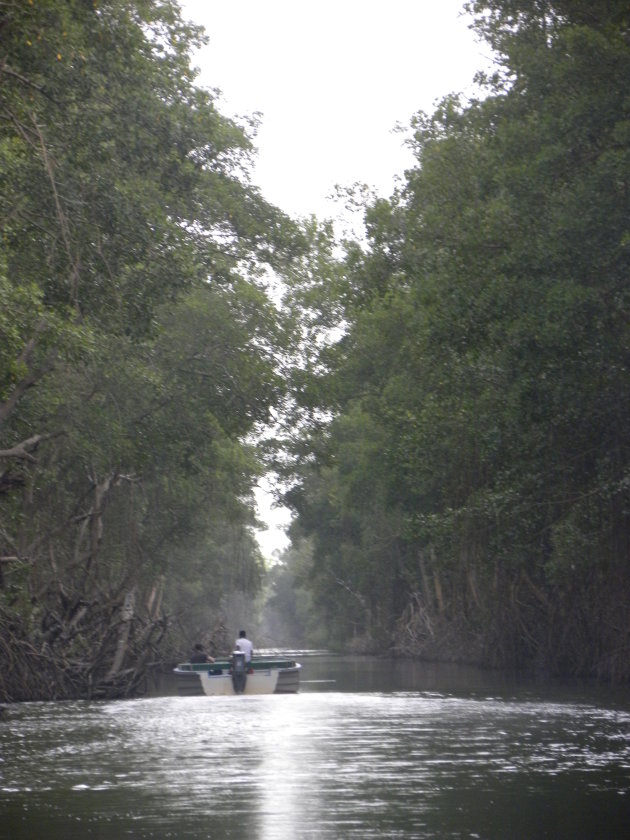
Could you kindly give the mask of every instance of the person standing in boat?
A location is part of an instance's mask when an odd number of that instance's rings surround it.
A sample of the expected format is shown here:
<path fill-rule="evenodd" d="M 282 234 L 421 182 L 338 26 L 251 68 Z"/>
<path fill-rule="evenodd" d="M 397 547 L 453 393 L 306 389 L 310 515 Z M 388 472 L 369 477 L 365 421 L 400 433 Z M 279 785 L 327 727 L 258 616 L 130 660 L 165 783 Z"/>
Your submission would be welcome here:
<path fill-rule="evenodd" d="M 235 649 L 240 651 L 245 654 L 245 660 L 247 664 L 251 663 L 253 652 L 253 643 L 247 638 L 245 629 L 239 632 L 239 637 L 235 643 Z"/>
<path fill-rule="evenodd" d="M 190 656 L 189 660 L 191 664 L 198 663 L 214 663 L 215 659 L 205 652 L 204 647 L 200 643 L 196 643 Z"/>

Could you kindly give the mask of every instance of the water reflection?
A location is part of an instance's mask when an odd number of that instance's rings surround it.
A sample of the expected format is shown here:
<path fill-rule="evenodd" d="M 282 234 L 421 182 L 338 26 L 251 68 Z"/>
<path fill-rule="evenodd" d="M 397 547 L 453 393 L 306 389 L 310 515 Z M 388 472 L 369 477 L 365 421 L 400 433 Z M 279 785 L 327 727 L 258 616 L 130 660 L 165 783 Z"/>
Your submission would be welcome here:
<path fill-rule="evenodd" d="M 293 838 L 572 838 L 624 837 L 630 813 L 630 711 L 625 706 L 544 698 L 531 684 L 486 685 L 487 674 L 461 692 L 446 678 L 451 690 L 438 690 L 435 671 L 418 691 L 401 688 L 411 679 L 410 670 L 392 670 L 384 681 L 383 663 L 353 660 L 349 669 L 338 660 L 305 664 L 305 690 L 298 696 L 152 698 L 148 700 L 108 703 L 28 704 L 13 708 L 0 726 L 0 836 L 3 840 L 96 838 L 191 838 L 278 840 Z M 327 690 L 315 690 L 321 665 L 337 681 Z M 369 672 L 361 682 L 361 668 Z"/>

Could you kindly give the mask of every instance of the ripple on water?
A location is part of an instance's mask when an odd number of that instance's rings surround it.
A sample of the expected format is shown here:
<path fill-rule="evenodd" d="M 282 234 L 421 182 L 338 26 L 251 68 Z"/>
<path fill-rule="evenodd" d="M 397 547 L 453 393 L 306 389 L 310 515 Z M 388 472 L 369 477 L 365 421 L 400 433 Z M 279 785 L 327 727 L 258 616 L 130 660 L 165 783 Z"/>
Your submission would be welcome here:
<path fill-rule="evenodd" d="M 97 825 L 112 825 L 111 838 L 119 837 L 121 820 L 134 837 L 150 837 L 158 825 L 164 838 L 179 826 L 180 837 L 199 837 L 199 825 L 213 826 L 213 837 L 254 837 L 263 840 L 290 837 L 473 837 L 475 825 L 484 826 L 487 838 L 496 812 L 530 801 L 548 803 L 547 791 L 575 802 L 576 792 L 607 793 L 623 798 L 630 787 L 630 714 L 586 705 L 461 698 L 435 693 L 360 694 L 327 692 L 288 696 L 225 698 L 164 698 L 106 703 L 28 704 L 16 711 L 0 730 L 3 762 L 0 766 L 2 795 L 21 807 L 23 814 L 67 814 Z"/>

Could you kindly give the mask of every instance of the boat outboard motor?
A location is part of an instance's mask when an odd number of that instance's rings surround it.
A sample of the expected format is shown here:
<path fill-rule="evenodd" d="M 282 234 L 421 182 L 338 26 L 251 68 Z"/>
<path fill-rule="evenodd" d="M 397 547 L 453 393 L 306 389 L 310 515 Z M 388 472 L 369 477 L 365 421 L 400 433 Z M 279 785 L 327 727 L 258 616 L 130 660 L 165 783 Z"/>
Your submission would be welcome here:
<path fill-rule="evenodd" d="M 247 667 L 244 653 L 240 651 L 234 651 L 232 655 L 232 682 L 235 694 L 239 694 L 244 693 L 247 679 Z"/>

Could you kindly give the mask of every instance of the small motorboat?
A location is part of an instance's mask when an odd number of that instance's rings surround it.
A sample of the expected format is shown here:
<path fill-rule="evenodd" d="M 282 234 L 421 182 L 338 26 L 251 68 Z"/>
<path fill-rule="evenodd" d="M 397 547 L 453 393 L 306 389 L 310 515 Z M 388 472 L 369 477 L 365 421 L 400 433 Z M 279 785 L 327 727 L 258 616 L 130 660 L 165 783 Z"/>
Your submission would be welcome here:
<path fill-rule="evenodd" d="M 244 654 L 236 650 L 229 659 L 217 660 L 213 663 L 180 663 L 174 669 L 179 696 L 205 695 L 210 696 L 246 694 L 296 693 L 299 689 L 301 664 L 291 659 L 264 657 L 254 657 L 250 663 L 245 663 Z"/>

